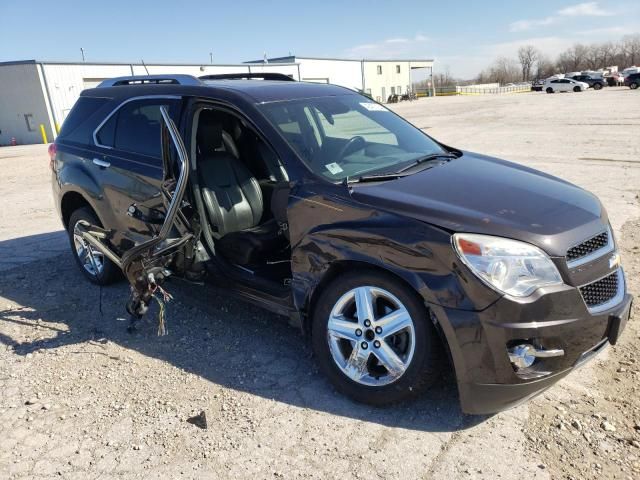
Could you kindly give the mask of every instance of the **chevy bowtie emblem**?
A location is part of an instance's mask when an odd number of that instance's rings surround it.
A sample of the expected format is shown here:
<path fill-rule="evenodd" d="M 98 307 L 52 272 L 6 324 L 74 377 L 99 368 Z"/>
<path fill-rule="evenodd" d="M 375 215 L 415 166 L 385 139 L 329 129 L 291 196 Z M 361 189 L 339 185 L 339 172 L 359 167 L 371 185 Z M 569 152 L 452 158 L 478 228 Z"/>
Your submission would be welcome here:
<path fill-rule="evenodd" d="M 616 267 L 616 268 L 620 265 L 621 261 L 621 258 L 619 254 L 617 253 L 610 257 L 609 262 L 609 268 L 613 268 Z"/>

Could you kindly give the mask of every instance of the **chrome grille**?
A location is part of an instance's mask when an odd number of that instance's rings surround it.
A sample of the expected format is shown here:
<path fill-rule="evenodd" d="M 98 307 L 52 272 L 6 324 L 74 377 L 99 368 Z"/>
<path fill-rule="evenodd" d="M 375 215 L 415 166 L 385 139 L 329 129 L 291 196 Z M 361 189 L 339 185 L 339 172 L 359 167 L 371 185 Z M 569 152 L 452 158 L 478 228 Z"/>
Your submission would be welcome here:
<path fill-rule="evenodd" d="M 619 276 L 619 272 L 617 271 L 601 279 L 586 285 L 580 287 L 580 291 L 585 302 L 589 309 L 600 306 L 613 300 L 618 293 L 620 284 Z"/>
<path fill-rule="evenodd" d="M 609 232 L 605 231 L 571 248 L 567 251 L 566 258 L 569 263 L 578 260 L 591 254 L 605 247 L 609 244 Z"/>

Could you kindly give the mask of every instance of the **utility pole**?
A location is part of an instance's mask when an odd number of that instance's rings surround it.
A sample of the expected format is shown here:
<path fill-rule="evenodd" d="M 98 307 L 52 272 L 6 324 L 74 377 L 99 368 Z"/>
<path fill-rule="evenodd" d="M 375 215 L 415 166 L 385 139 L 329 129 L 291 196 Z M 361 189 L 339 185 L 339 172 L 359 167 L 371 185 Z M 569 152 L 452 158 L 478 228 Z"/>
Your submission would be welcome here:
<path fill-rule="evenodd" d="M 209 53 L 210 57 L 210 63 L 213 64 L 213 53 L 211 52 Z"/>
<path fill-rule="evenodd" d="M 82 61 L 85 62 L 85 57 L 84 48 L 80 47 L 82 48 L 80 48 L 82 57 Z"/>

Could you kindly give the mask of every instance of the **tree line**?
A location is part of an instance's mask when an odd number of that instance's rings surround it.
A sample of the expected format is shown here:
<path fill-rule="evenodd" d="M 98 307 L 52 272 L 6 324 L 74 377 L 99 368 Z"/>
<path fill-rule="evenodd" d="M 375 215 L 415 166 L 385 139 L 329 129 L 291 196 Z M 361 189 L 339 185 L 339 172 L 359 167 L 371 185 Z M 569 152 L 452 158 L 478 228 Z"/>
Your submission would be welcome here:
<path fill-rule="evenodd" d="M 595 70 L 612 66 L 618 66 L 620 71 L 627 67 L 640 64 L 640 33 L 623 37 L 620 41 L 614 42 L 610 41 L 591 44 L 587 45 L 578 43 L 560 53 L 557 58 L 553 61 L 533 45 L 525 45 L 519 48 L 517 58 L 499 57 L 486 69 L 482 71 L 474 81 L 478 83 L 497 83 L 501 84 L 547 78 L 554 74 L 590 70 Z M 433 79 L 438 86 L 437 80 L 452 81 L 449 75 L 442 75 L 443 78 Z"/>

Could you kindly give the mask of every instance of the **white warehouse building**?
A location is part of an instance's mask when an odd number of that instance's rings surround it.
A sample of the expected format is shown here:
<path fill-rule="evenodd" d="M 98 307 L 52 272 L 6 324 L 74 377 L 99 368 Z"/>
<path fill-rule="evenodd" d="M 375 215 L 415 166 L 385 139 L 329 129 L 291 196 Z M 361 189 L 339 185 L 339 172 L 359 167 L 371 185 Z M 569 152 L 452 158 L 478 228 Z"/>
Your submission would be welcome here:
<path fill-rule="evenodd" d="M 290 56 L 273 58 L 248 63 L 257 65 L 290 64 L 295 64 L 299 66 L 299 76 L 301 81 L 328 83 L 339 85 L 368 94 L 378 102 L 386 102 L 389 96 L 395 94 L 400 95 L 412 90 L 412 72 L 417 69 L 423 70 L 421 79 L 432 79 L 433 67 L 434 60 L 420 60 L 366 59 L 360 60 L 333 58 L 301 57 L 302 56 Z"/>
<path fill-rule="evenodd" d="M 411 71 L 416 68 L 426 69 L 426 78 L 430 78 L 433 64 L 432 60 L 366 60 L 326 59 L 290 56 L 263 61 L 238 64 L 171 64 L 46 62 L 33 60 L 6 62 L 0 62 L 0 145 L 46 143 L 54 140 L 59 129 L 83 89 L 94 87 L 107 78 L 123 76 L 152 74 L 186 74 L 196 76 L 230 73 L 282 73 L 290 76 L 296 80 L 331 83 L 370 94 L 374 99 L 384 102 L 389 95 L 406 93 L 412 86 Z"/>

